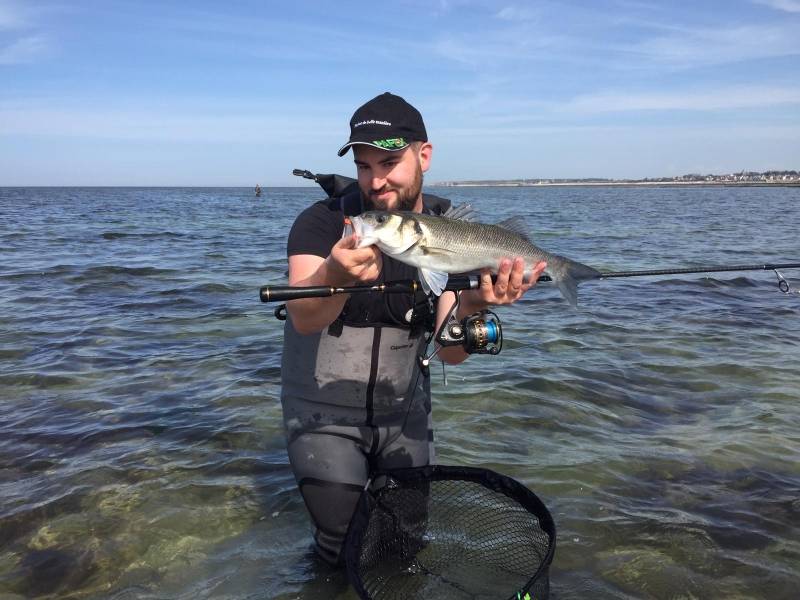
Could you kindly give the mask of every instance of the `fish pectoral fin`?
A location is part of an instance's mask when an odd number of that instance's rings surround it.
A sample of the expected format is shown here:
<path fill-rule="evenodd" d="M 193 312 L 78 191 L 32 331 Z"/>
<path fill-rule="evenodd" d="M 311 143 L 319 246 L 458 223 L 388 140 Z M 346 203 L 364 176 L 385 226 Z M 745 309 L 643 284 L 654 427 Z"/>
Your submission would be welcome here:
<path fill-rule="evenodd" d="M 423 289 L 427 293 L 433 292 L 437 296 L 441 295 L 447 284 L 449 276 L 447 272 L 436 271 L 419 267 L 418 270 Z"/>
<path fill-rule="evenodd" d="M 468 222 L 473 222 L 477 221 L 477 213 L 473 208 L 471 204 L 462 204 L 457 206 L 451 206 L 442 216 L 446 218 L 465 221 Z"/>
<path fill-rule="evenodd" d="M 423 253 L 428 256 L 439 256 L 441 257 L 450 256 L 457 253 L 452 250 L 447 248 L 441 248 L 429 246 L 424 246 L 420 248 Z"/>

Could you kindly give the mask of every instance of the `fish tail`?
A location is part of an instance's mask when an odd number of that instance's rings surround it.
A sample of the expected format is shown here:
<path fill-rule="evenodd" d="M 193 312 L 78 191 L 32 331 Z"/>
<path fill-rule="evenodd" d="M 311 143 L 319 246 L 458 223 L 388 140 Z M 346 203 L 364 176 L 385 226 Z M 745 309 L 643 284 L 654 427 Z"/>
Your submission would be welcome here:
<path fill-rule="evenodd" d="M 561 257 L 552 257 L 559 259 L 564 262 L 551 271 L 548 265 L 547 271 L 565 298 L 573 307 L 577 307 L 578 297 L 578 292 L 577 288 L 578 284 L 584 281 L 599 278 L 602 274 L 597 270 L 584 264 Z"/>

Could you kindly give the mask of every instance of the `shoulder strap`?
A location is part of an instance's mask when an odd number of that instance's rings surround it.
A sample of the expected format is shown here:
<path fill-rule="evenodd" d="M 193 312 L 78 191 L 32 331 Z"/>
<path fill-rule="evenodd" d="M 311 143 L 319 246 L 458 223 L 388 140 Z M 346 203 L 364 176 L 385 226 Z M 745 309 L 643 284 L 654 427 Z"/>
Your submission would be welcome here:
<path fill-rule="evenodd" d="M 451 201 L 434 195 L 427 194 L 423 194 L 423 209 L 431 214 L 438 215 L 444 214 L 451 206 Z"/>
<path fill-rule="evenodd" d="M 363 202 L 361 196 L 360 191 L 356 190 L 343 195 L 339 197 L 340 207 L 345 216 L 355 216 L 361 214 L 363 211 Z"/>

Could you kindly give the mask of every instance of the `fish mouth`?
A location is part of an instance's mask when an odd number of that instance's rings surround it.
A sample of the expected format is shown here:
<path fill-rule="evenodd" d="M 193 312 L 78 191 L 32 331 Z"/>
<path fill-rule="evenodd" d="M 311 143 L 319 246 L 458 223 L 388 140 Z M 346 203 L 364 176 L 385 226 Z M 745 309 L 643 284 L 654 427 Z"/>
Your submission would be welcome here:
<path fill-rule="evenodd" d="M 360 216 L 350 217 L 345 219 L 346 224 L 349 222 L 352 227 L 355 234 L 357 238 L 361 238 L 361 233 L 363 229 L 363 222 Z"/>
<path fill-rule="evenodd" d="M 353 230 L 356 236 L 356 248 L 363 248 L 374 244 L 378 241 L 377 237 L 373 235 L 373 228 L 366 225 L 363 219 L 359 216 L 350 217 L 350 223 L 352 224 Z"/>

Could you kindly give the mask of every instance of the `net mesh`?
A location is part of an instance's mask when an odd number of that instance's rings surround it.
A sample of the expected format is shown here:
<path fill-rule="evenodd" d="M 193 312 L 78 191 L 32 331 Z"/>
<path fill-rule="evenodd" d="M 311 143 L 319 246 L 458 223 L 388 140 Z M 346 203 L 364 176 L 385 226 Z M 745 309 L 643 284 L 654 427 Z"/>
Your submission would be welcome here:
<path fill-rule="evenodd" d="M 549 596 L 548 569 L 554 553 L 555 529 L 549 512 L 535 495 L 516 481 L 488 470 L 457 467 L 433 466 L 396 471 L 375 479 L 378 488 L 365 491 L 351 523 L 345 548 L 348 572 L 351 582 L 361 598 L 377 600 L 423 598 L 482 599 L 528 598 L 540 600 Z"/>

